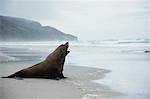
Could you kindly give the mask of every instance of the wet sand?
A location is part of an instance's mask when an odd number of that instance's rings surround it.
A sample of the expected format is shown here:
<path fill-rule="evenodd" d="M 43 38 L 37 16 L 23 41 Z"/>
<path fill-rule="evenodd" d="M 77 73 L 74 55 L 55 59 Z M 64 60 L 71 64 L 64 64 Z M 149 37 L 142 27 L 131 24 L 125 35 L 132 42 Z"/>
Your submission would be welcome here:
<path fill-rule="evenodd" d="M 99 84 L 92 82 L 92 80 L 101 79 L 105 76 L 106 73 L 110 72 L 109 70 L 94 68 L 78 66 L 73 66 L 67 65 L 65 66 L 64 75 L 69 78 L 65 79 L 58 80 L 44 79 L 30 79 L 18 80 L 10 78 L 0 78 L 0 99 L 101 99 L 101 97 L 110 97 L 118 95 L 120 93 L 115 92 L 112 90 L 107 86 Z M 0 64 L 0 76 L 6 76 L 15 72 L 23 68 L 30 66 L 31 63 L 25 63 L 24 61 L 24 64 L 17 62 L 19 63 L 12 63 L 10 67 L 10 63 L 8 64 Z"/>

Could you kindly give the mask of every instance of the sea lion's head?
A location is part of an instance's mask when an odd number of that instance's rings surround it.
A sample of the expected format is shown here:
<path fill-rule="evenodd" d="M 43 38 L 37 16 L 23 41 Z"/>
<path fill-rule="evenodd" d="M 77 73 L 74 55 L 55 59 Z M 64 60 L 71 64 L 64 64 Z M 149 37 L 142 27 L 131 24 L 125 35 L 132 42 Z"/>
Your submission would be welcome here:
<path fill-rule="evenodd" d="M 66 43 L 61 45 L 61 49 L 62 53 L 66 53 L 64 54 L 65 56 L 69 53 L 71 52 L 69 50 L 68 52 L 69 43 L 67 41 Z"/>
<path fill-rule="evenodd" d="M 56 54 L 56 53 L 60 55 L 58 56 L 65 57 L 67 55 L 69 55 L 67 54 L 71 52 L 69 50 L 68 52 L 69 43 L 67 42 L 64 44 L 62 44 L 56 48 L 55 52 L 54 50 L 55 54 Z"/>

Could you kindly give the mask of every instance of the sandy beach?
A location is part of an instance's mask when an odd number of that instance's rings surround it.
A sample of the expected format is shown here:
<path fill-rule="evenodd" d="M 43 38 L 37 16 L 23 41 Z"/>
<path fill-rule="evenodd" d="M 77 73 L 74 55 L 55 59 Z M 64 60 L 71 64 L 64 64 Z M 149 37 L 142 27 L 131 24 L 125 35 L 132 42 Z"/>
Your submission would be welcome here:
<path fill-rule="evenodd" d="M 106 73 L 110 72 L 111 71 L 102 69 L 86 67 L 76 66 L 67 65 L 65 66 L 64 75 L 69 78 L 65 79 L 58 80 L 44 79 L 27 79 L 19 80 L 8 78 L 9 79 L 0 78 L 0 99 L 94 99 L 100 99 L 101 96 L 106 96 L 117 95 L 117 93 L 112 91 L 109 87 L 92 82 L 92 80 L 100 79 L 104 77 Z M 4 76 L 8 75 L 28 66 L 30 66 L 31 63 L 25 63 L 23 64 L 18 62 L 10 65 L 11 64 L 0 64 L 5 67 L 4 68 L 0 75 L 1 77 Z M 21 66 L 18 65 L 22 64 L 21 65 Z"/>

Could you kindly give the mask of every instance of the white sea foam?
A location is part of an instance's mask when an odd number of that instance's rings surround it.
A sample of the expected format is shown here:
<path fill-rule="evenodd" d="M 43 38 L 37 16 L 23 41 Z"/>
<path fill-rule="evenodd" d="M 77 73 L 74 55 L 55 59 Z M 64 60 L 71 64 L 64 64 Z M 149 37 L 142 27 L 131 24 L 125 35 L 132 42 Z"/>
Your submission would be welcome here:
<path fill-rule="evenodd" d="M 86 41 L 80 41 L 82 40 L 76 41 L 69 41 L 71 46 L 117 46 L 126 45 L 130 45 L 134 44 L 135 47 L 135 44 L 140 45 L 150 45 L 150 39 L 127 39 L 125 40 L 102 40 Z M 17 47 L 15 46 L 19 47 L 34 46 L 56 46 L 66 42 L 68 41 L 34 41 L 32 42 L 0 42 L 0 46 L 9 46 L 14 47 L 12 46 Z"/>
<path fill-rule="evenodd" d="M 99 96 L 95 94 L 87 94 L 83 96 L 82 99 L 94 99 Z"/>
<path fill-rule="evenodd" d="M 0 62 L 4 62 L 15 61 L 20 60 L 16 58 L 5 54 L 0 52 Z"/>

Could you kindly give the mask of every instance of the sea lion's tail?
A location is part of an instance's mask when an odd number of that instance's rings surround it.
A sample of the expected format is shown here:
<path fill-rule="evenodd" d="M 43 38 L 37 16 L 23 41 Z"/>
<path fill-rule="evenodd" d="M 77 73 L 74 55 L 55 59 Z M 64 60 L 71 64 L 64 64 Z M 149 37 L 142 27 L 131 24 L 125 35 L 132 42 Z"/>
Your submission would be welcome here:
<path fill-rule="evenodd" d="M 19 71 L 11 75 L 4 77 L 0 77 L 3 78 L 12 78 L 19 77 L 21 72 L 22 71 Z"/>
<path fill-rule="evenodd" d="M 0 77 L 3 78 L 15 78 L 11 76 L 7 76 L 5 77 Z"/>

